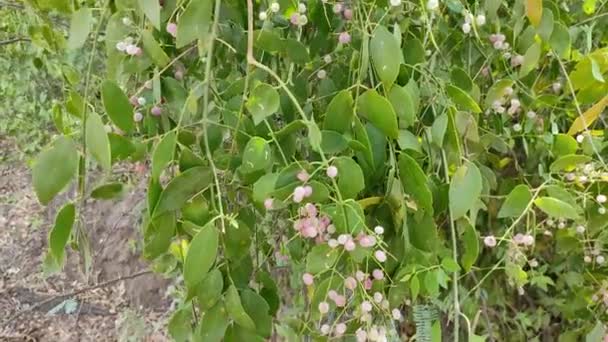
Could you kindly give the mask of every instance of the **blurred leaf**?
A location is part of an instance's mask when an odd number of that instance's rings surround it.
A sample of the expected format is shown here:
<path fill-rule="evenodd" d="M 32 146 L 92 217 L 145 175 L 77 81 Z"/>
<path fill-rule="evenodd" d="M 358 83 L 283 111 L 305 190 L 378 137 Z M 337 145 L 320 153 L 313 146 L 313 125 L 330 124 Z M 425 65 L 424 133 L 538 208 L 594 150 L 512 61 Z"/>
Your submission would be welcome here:
<path fill-rule="evenodd" d="M 87 113 L 86 130 L 86 143 L 87 149 L 100 166 L 106 171 L 111 171 L 111 158 L 109 138 L 106 132 L 105 127 L 99 115 L 94 112 Z"/>
<path fill-rule="evenodd" d="M 186 202 L 211 184 L 213 177 L 211 170 L 205 166 L 197 166 L 189 169 L 175 177 L 168 183 L 166 187 L 161 193 L 153 213 L 153 216 L 159 216 L 167 212 L 180 209 Z"/>
<path fill-rule="evenodd" d="M 550 169 L 551 172 L 558 172 L 563 170 L 567 171 L 571 171 L 575 169 L 577 165 L 586 163 L 592 160 L 590 156 L 582 155 L 571 154 L 569 155 L 565 155 L 558 158 L 551 164 Z"/>
<path fill-rule="evenodd" d="M 476 165 L 470 162 L 467 162 L 458 168 L 451 180 L 449 191 L 449 198 L 450 208 L 453 220 L 456 220 L 464 216 L 469 210 L 473 208 L 479 199 L 482 188 L 482 181 L 481 174 Z"/>
<path fill-rule="evenodd" d="M 199 342 L 220 342 L 224 336 L 229 323 L 229 319 L 227 311 L 223 302 L 219 301 L 211 308 L 205 312 L 198 329 L 194 341 Z"/>
<path fill-rule="evenodd" d="M 542 4 L 542 0 L 526 0 L 526 14 L 530 22 L 533 26 L 538 27 L 540 24 L 542 16 L 543 8 Z"/>
<path fill-rule="evenodd" d="M 351 198 L 355 198 L 365 187 L 365 180 L 360 166 L 352 158 L 346 157 L 339 157 L 333 160 L 333 165 L 337 167 L 338 171 L 337 181 L 338 187 L 344 199 Z"/>
<path fill-rule="evenodd" d="M 511 191 L 505 200 L 498 213 L 498 218 L 514 217 L 518 217 L 522 214 L 529 203 L 532 199 L 532 194 L 528 186 L 524 184 L 519 184 Z"/>
<path fill-rule="evenodd" d="M 400 59 L 396 57 L 401 55 L 401 52 L 396 40 L 386 27 L 378 25 L 372 34 L 369 46 L 373 65 L 375 70 L 386 89 L 390 88 L 397 78 L 399 71 Z"/>
<path fill-rule="evenodd" d="M 577 118 L 575 120 L 572 124 L 568 132 L 569 135 L 573 135 L 579 132 L 584 130 L 593 124 L 604 110 L 608 104 L 608 95 L 607 95 Z"/>
<path fill-rule="evenodd" d="M 538 42 L 530 46 L 523 56 L 524 60 L 520 68 L 519 73 L 519 77 L 522 78 L 527 75 L 533 70 L 536 69 L 541 53 L 541 46 Z"/>
<path fill-rule="evenodd" d="M 249 173 L 265 169 L 272 165 L 273 161 L 272 152 L 268 143 L 265 139 L 258 137 L 252 137 L 247 144 L 244 149 L 241 169 L 243 173 Z"/>
<path fill-rule="evenodd" d="M 104 107 L 111 121 L 119 128 L 126 133 L 131 132 L 134 126 L 133 119 L 133 108 L 127 97 L 117 84 L 111 81 L 107 80 L 103 82 L 101 94 Z"/>
<path fill-rule="evenodd" d="M 138 0 L 139 6 L 145 15 L 150 21 L 155 28 L 160 31 L 161 29 L 161 22 L 160 13 L 161 9 L 160 4 L 158 0 Z"/>
<path fill-rule="evenodd" d="M 354 114 L 353 109 L 354 102 L 350 91 L 346 90 L 342 90 L 336 95 L 332 99 L 327 108 L 323 124 L 323 129 L 335 131 L 341 133 L 345 133 L 350 131 L 351 127 L 352 118 Z"/>
<path fill-rule="evenodd" d="M 194 237 L 189 245 L 187 254 L 184 262 L 183 271 L 184 281 L 187 287 L 193 289 L 203 280 L 214 263 L 217 255 L 218 247 L 218 232 L 213 223 L 209 223 L 202 228 Z"/>
<path fill-rule="evenodd" d="M 49 252 L 60 268 L 63 264 L 64 260 L 64 253 L 65 247 L 70 237 L 75 220 L 75 215 L 76 211 L 73 203 L 68 203 L 59 210 L 56 216 L 54 225 L 49 234 Z"/>
<path fill-rule="evenodd" d="M 385 98 L 380 95 L 374 90 L 368 90 L 358 98 L 358 108 L 361 114 L 365 116 L 371 123 L 379 129 L 387 136 L 394 139 L 398 138 L 398 126 L 396 114 L 390 102 Z"/>
<path fill-rule="evenodd" d="M 251 112 L 253 121 L 256 126 L 264 120 L 279 110 L 280 102 L 280 98 L 278 92 L 271 86 L 265 83 L 259 83 L 252 91 L 246 102 L 247 109 Z"/>
<path fill-rule="evenodd" d="M 71 139 L 64 136 L 60 136 L 47 148 L 40 153 L 34 162 L 32 170 L 32 180 L 34 189 L 41 204 L 46 205 L 60 192 L 68 185 L 76 174 L 78 167 L 79 156 L 76 147 Z"/>
<path fill-rule="evenodd" d="M 91 197 L 97 199 L 112 199 L 117 197 L 121 195 L 123 191 L 123 184 L 116 182 L 112 183 L 104 184 L 95 188 L 91 193 Z"/>
<path fill-rule="evenodd" d="M 238 291 L 234 285 L 231 285 L 226 292 L 226 308 L 230 317 L 239 325 L 248 330 L 255 331 L 256 327 L 254 322 L 251 318 L 245 311 L 242 304 Z"/>
<path fill-rule="evenodd" d="M 212 1 L 206 0 L 192 0 L 188 5 L 180 16 L 177 28 L 176 45 L 178 49 L 183 47 L 196 39 L 203 39 L 206 37 L 210 22 L 212 5 Z"/>
<path fill-rule="evenodd" d="M 156 40 L 150 31 L 143 31 L 141 34 L 143 44 L 143 48 L 146 53 L 159 68 L 164 68 L 171 60 Z M 154 1 L 158 3 L 158 0 L 139 0 L 142 1 Z"/>
<path fill-rule="evenodd" d="M 401 87 L 395 84 L 391 89 L 388 96 L 391 103 L 398 117 L 399 121 L 399 127 L 404 128 L 412 126 L 415 122 L 417 117 L 414 102 L 413 95 L 408 87 Z"/>
<path fill-rule="evenodd" d="M 399 158 L 399 173 L 404 192 L 413 198 L 418 206 L 418 208 L 430 214 L 433 214 L 433 201 L 432 194 L 428 186 L 428 182 L 425 174 L 415 160 L 407 154 L 402 153 Z"/>
<path fill-rule="evenodd" d="M 446 90 L 449 96 L 459 109 L 473 112 L 474 113 L 480 113 L 481 109 L 477 103 L 466 92 L 459 88 L 452 85 L 447 85 Z"/>
<path fill-rule="evenodd" d="M 86 7 L 82 7 L 77 11 L 72 14 L 70 25 L 70 29 L 68 43 L 67 45 L 69 49 L 77 49 L 81 47 L 86 41 L 92 25 L 93 19 L 90 9 Z"/>
<path fill-rule="evenodd" d="M 560 218 L 576 220 L 580 218 L 576 210 L 571 205 L 560 200 L 555 198 L 547 197 L 538 197 L 534 202 L 535 205 L 549 216 L 553 218 Z"/>
<path fill-rule="evenodd" d="M 156 146 L 152 156 L 151 175 L 153 179 L 159 179 L 162 172 L 169 164 L 174 158 L 174 153 L 176 145 L 177 136 L 175 131 L 171 131 L 165 135 Z"/>
<path fill-rule="evenodd" d="M 461 264 L 465 272 L 469 272 L 476 261 L 478 257 L 479 253 L 479 237 L 477 232 L 473 226 L 467 222 L 463 224 L 464 226 L 463 243 L 464 251 L 461 258 Z"/>

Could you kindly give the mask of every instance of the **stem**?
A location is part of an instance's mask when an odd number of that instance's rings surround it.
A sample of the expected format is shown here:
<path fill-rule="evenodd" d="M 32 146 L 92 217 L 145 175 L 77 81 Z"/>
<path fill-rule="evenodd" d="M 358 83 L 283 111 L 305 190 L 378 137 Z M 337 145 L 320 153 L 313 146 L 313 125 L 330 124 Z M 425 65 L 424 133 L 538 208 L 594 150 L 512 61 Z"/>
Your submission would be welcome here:
<path fill-rule="evenodd" d="M 205 149 L 206 155 L 213 173 L 215 186 L 217 190 L 216 193 L 218 207 L 220 215 L 220 221 L 221 229 L 223 233 L 226 231 L 225 227 L 221 188 L 219 182 L 217 172 L 209 146 L 208 139 L 208 129 L 207 125 L 209 108 L 209 88 L 212 59 L 214 47 L 215 37 L 217 33 L 217 27 L 219 19 L 221 4 L 221 0 L 215 0 L 214 19 L 211 30 L 209 49 L 207 53 L 207 57 L 205 69 L 205 78 L 203 94 L 203 120 L 206 122 L 203 125 L 203 135 L 205 142 Z"/>
<path fill-rule="evenodd" d="M 459 300 L 458 287 L 459 271 L 455 270 L 453 273 L 453 303 L 455 312 L 454 315 L 454 341 L 458 342 L 459 338 L 459 321 L 461 313 Z M 452 256 L 455 261 L 458 260 L 457 241 L 457 237 L 451 208 L 449 208 L 449 220 L 451 233 L 452 243 Z M 450 182 L 449 171 L 448 169 L 447 158 L 444 150 L 442 150 L 442 156 L 446 181 L 449 185 Z"/>

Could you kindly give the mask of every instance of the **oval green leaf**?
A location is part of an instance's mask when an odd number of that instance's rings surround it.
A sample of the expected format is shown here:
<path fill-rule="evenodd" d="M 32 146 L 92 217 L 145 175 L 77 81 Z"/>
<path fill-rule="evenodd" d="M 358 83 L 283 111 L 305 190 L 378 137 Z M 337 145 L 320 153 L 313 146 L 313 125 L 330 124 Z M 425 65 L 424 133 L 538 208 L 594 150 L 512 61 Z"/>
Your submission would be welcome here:
<path fill-rule="evenodd" d="M 385 98 L 380 95 L 374 90 L 368 90 L 358 98 L 358 108 L 361 114 L 367 118 L 372 124 L 383 132 L 387 136 L 394 139 L 398 138 L 398 129 L 397 116 L 390 102 Z"/>
<path fill-rule="evenodd" d="M 61 136 L 52 143 L 50 147 L 40 153 L 34 162 L 32 170 L 33 186 L 39 201 L 44 205 L 48 204 L 52 199 L 68 185 L 77 172 L 79 159 L 76 147 L 71 139 L 65 136 Z"/>
<path fill-rule="evenodd" d="M 246 107 L 251 113 L 254 124 L 257 125 L 262 122 L 268 117 L 277 112 L 280 106 L 280 98 L 278 92 L 271 86 L 265 83 L 261 83 L 254 88 L 246 102 Z"/>
<path fill-rule="evenodd" d="M 213 223 L 209 223 L 200 229 L 198 233 L 194 237 L 189 245 L 183 268 L 183 276 L 187 287 L 193 289 L 204 279 L 207 273 L 215 261 L 217 255 L 218 245 L 218 233 Z"/>
<path fill-rule="evenodd" d="M 477 166 L 471 162 L 467 162 L 457 169 L 451 180 L 449 190 L 449 204 L 452 215 L 452 219 L 456 220 L 464 216 L 468 211 L 474 207 L 481 193 L 482 187 L 482 179 L 481 174 Z"/>
<path fill-rule="evenodd" d="M 370 54 L 372 59 L 372 63 L 378 76 L 386 88 L 389 88 L 395 81 L 399 73 L 400 60 L 398 57 L 401 53 L 395 37 L 390 33 L 386 27 L 379 25 L 373 32 L 370 42 Z"/>
<path fill-rule="evenodd" d="M 134 126 L 133 119 L 133 108 L 127 97 L 117 84 L 108 80 L 102 84 L 101 96 L 102 94 L 102 101 L 106 112 L 113 123 L 123 131 L 127 133 L 131 132 Z"/>

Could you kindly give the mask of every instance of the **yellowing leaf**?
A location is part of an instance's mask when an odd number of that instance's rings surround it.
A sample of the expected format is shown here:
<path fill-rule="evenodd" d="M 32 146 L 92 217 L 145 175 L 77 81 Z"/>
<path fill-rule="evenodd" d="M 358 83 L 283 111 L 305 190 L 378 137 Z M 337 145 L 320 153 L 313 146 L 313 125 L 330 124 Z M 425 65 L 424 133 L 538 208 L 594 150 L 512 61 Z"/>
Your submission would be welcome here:
<path fill-rule="evenodd" d="M 542 0 L 527 0 L 526 3 L 526 14 L 528 18 L 533 26 L 538 27 L 541 21 L 543 8 L 542 5 Z"/>
<path fill-rule="evenodd" d="M 575 120 L 571 126 L 568 132 L 569 135 L 573 135 L 579 132 L 584 130 L 592 124 L 599 116 L 603 111 L 608 104 L 608 95 L 607 95 L 590 108 L 584 113 Z"/>

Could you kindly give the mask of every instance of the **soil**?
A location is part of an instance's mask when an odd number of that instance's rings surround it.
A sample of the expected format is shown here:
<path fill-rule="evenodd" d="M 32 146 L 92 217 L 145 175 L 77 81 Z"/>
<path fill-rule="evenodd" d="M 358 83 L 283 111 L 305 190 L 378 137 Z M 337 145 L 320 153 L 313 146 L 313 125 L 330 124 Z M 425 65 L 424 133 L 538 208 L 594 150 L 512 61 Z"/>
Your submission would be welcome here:
<path fill-rule="evenodd" d="M 32 189 L 30 170 L 25 163 L 9 153 L 14 150 L 9 141 L 0 139 L 0 341 L 167 341 L 166 323 L 170 314 L 171 299 L 167 291 L 171 283 L 148 270 L 148 264 L 140 259 L 138 250 L 140 215 L 145 197 L 145 166 L 139 165 L 136 169 L 127 167 L 119 171 L 120 178 L 132 185 L 119 200 L 87 202 L 81 216 L 90 241 L 92 261 L 89 273 L 85 272 L 79 253 L 68 247 L 63 272 L 50 276 L 44 276 L 42 264 L 47 248 L 47 237 L 57 211 L 66 200 L 71 190 L 66 191 L 45 208 L 39 204 Z M 103 175 L 90 178 L 92 184 L 101 180 Z"/>

